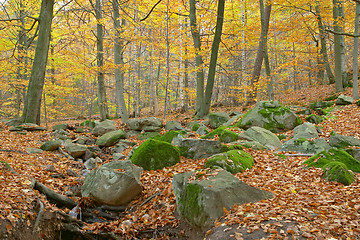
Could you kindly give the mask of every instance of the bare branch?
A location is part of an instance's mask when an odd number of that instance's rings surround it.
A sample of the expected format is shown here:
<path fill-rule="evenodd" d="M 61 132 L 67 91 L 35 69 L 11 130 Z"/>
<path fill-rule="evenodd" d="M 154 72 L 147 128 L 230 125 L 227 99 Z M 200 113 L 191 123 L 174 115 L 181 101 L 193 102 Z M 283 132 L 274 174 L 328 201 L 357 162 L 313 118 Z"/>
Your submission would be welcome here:
<path fill-rule="evenodd" d="M 146 20 L 148 18 L 155 8 L 162 0 L 159 0 L 151 9 L 147 15 L 142 19 L 141 18 L 140 22 Z"/>
<path fill-rule="evenodd" d="M 352 37 L 360 37 L 360 35 L 357 35 L 349 33 L 341 32 L 336 32 L 330 29 L 325 29 L 325 31 L 329 32 L 336 35 L 342 35 Z"/>

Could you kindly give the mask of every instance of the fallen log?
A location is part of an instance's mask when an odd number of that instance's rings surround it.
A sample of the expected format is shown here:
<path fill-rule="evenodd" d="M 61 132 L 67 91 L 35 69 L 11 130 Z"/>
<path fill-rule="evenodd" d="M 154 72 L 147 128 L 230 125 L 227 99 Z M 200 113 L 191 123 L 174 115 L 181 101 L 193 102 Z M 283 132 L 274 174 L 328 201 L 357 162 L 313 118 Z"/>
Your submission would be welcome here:
<path fill-rule="evenodd" d="M 35 179 L 32 179 L 30 187 L 38 191 L 46 196 L 49 200 L 54 202 L 59 208 L 65 207 L 69 209 L 70 209 L 74 208 L 77 204 L 76 202 L 69 198 L 63 195 L 59 194 L 48 188 L 44 185 L 40 183 Z"/>

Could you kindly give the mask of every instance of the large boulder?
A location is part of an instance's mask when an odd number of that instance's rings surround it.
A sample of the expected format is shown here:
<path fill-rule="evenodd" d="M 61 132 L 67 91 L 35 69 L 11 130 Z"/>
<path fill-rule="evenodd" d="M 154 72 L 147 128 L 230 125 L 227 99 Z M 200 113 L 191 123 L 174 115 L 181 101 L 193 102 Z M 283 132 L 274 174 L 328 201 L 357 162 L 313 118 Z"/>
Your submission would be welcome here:
<path fill-rule="evenodd" d="M 210 127 L 214 129 L 217 128 L 230 120 L 230 118 L 228 114 L 224 112 L 213 112 L 215 113 L 211 113 L 207 116 Z"/>
<path fill-rule="evenodd" d="M 278 137 L 270 131 L 260 127 L 252 127 L 248 129 L 240 136 L 240 139 L 242 135 L 246 135 L 244 140 L 249 140 L 249 139 L 260 143 L 261 144 L 266 148 L 270 150 L 274 150 L 280 147 L 281 143 Z"/>
<path fill-rule="evenodd" d="M 141 181 L 140 180 L 142 172 L 142 168 L 134 165 L 129 161 L 115 161 L 106 164 L 90 172 L 86 177 L 83 185 L 81 189 L 82 197 L 88 197 L 100 205 L 104 204 L 114 206 L 119 206 L 128 204 L 134 197 L 141 193 L 142 189 Z"/>
<path fill-rule="evenodd" d="M 354 174 L 350 171 L 348 169 L 345 164 L 338 162 L 331 162 L 327 164 L 323 167 L 324 172 L 323 177 L 323 178 L 329 181 L 336 181 L 342 184 L 347 186 L 354 182 Z"/>
<path fill-rule="evenodd" d="M 40 149 L 44 151 L 54 151 L 58 149 L 61 145 L 61 141 L 58 139 L 54 139 L 56 140 L 51 140 L 46 142 L 41 145 Z"/>
<path fill-rule="evenodd" d="M 225 129 L 220 133 L 219 138 L 220 142 L 227 143 L 235 142 L 235 141 L 239 140 L 239 134 L 236 133 L 226 129 Z"/>
<path fill-rule="evenodd" d="M 115 131 L 116 129 L 114 122 L 114 121 L 106 119 L 95 127 L 92 131 L 92 133 L 96 136 L 101 136 L 108 132 Z"/>
<path fill-rule="evenodd" d="M 340 95 L 337 99 L 336 101 L 336 105 L 349 105 L 353 103 L 354 101 L 354 99 L 352 97 L 344 95 Z"/>
<path fill-rule="evenodd" d="M 228 210 L 232 208 L 236 204 L 241 204 L 260 201 L 266 199 L 272 198 L 273 194 L 250 186 L 236 178 L 230 173 L 226 171 L 215 171 L 205 175 L 199 175 L 193 172 L 187 172 L 174 175 L 173 182 L 173 188 L 176 199 L 177 207 L 178 212 L 193 225 L 202 228 L 211 227 L 216 219 L 224 214 L 224 208 Z"/>
<path fill-rule="evenodd" d="M 196 159 L 206 158 L 218 153 L 220 153 L 222 148 L 221 143 L 218 141 L 209 140 L 203 139 L 185 139 L 179 144 L 180 154 L 183 156 L 187 158 Z"/>
<path fill-rule="evenodd" d="M 22 124 L 22 120 L 20 119 L 13 119 L 6 121 L 5 125 L 10 126 L 18 126 Z"/>
<path fill-rule="evenodd" d="M 158 132 L 144 132 L 142 133 L 137 136 L 137 140 L 143 140 L 152 139 L 157 137 L 161 137 L 161 134 Z"/>
<path fill-rule="evenodd" d="M 127 127 L 131 130 L 142 131 L 160 131 L 162 126 L 162 122 L 160 119 L 153 117 L 147 117 L 149 118 L 136 119 L 138 118 L 130 119 L 127 121 L 126 122 Z"/>
<path fill-rule="evenodd" d="M 330 138 L 329 137 L 329 142 L 330 146 L 340 148 L 344 148 L 348 146 L 360 146 L 360 139 L 356 138 L 352 136 L 346 136 L 335 133 L 337 132 L 332 132 Z"/>
<path fill-rule="evenodd" d="M 309 154 L 316 154 L 324 151 L 330 149 L 330 145 L 327 143 L 325 139 L 321 138 L 315 139 L 316 140 L 311 140 L 304 138 L 296 138 L 294 137 L 288 141 L 284 142 L 280 148 L 279 147 L 278 152 L 287 152 L 291 151 L 300 153 Z"/>
<path fill-rule="evenodd" d="M 146 141 L 133 151 L 133 153 L 130 158 L 135 165 L 143 167 L 146 170 L 155 170 L 174 165 L 180 161 L 180 154 L 178 149 L 171 144 L 166 142 L 160 141 L 154 139 L 150 139 Z"/>
<path fill-rule="evenodd" d="M 214 155 L 207 160 L 205 164 L 205 168 L 209 168 L 216 169 L 220 168 L 228 171 L 232 173 L 236 173 L 246 171 L 244 170 L 249 169 L 254 165 L 254 161 L 252 156 L 248 153 L 241 150 L 231 150 L 227 152 Z"/>
<path fill-rule="evenodd" d="M 52 129 L 52 130 L 56 131 L 57 130 L 65 130 L 69 128 L 69 125 L 66 123 L 62 124 L 58 124 L 53 126 Z"/>
<path fill-rule="evenodd" d="M 126 138 L 126 134 L 125 131 L 121 130 L 116 130 L 118 131 L 114 131 L 108 132 L 101 136 L 96 140 L 96 144 L 100 147 L 107 147 L 114 146 L 119 140 L 120 139 L 124 139 Z"/>
<path fill-rule="evenodd" d="M 303 138 L 307 139 L 312 138 L 318 138 L 319 136 L 316 127 L 312 124 L 308 122 L 306 122 L 294 128 L 293 135 L 294 135 L 293 137 L 294 139 Z"/>
<path fill-rule="evenodd" d="M 165 130 L 169 131 L 174 130 L 182 130 L 184 129 L 181 124 L 180 122 L 176 121 L 168 121 L 165 125 Z"/>
<path fill-rule="evenodd" d="M 280 132 L 294 129 L 298 125 L 302 123 L 301 119 L 290 109 L 281 105 L 278 101 L 259 101 L 253 109 L 248 111 L 240 121 L 235 125 L 242 128 L 247 129 L 251 127 L 256 126 L 264 128 L 273 132 Z"/>
<path fill-rule="evenodd" d="M 79 158 L 85 155 L 86 149 L 87 151 L 87 146 L 79 144 L 77 144 L 69 142 L 65 144 L 65 149 L 71 156 L 75 158 Z"/>

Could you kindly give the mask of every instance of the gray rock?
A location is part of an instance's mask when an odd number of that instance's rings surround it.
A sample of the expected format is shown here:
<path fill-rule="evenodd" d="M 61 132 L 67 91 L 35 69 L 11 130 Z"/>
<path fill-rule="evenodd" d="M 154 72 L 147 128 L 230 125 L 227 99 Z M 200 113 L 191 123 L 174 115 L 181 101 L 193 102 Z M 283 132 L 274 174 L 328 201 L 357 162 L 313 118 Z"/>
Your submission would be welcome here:
<path fill-rule="evenodd" d="M 234 124 L 234 121 L 235 123 L 237 119 L 243 115 L 241 113 L 237 113 L 237 114 L 231 117 L 228 121 L 223 124 L 223 126 L 230 126 Z"/>
<path fill-rule="evenodd" d="M 165 125 L 165 130 L 169 130 L 167 131 L 174 130 L 182 130 L 184 129 L 181 124 L 180 122 L 176 121 L 168 121 Z"/>
<path fill-rule="evenodd" d="M 264 128 L 273 132 L 280 132 L 294 129 L 297 125 L 301 124 L 301 119 L 297 117 L 297 115 L 291 110 L 283 106 L 277 101 L 273 101 L 269 102 L 265 101 L 259 101 L 254 108 L 250 110 L 246 114 L 235 126 L 247 129 L 251 127 L 256 126 Z"/>
<path fill-rule="evenodd" d="M 113 156 L 113 158 L 115 161 L 125 159 L 126 157 L 124 154 L 120 153 L 114 153 Z"/>
<path fill-rule="evenodd" d="M 67 169 L 66 172 L 68 176 L 75 177 L 82 177 L 80 175 L 75 172 L 75 171 L 71 169 Z"/>
<path fill-rule="evenodd" d="M 230 118 L 228 114 L 224 112 L 213 112 L 215 113 L 210 113 L 207 117 L 209 120 L 209 124 L 211 128 L 215 129 L 222 125 L 228 121 L 230 120 Z"/>
<path fill-rule="evenodd" d="M 127 121 L 126 122 L 127 127 L 131 130 L 142 131 L 142 130 L 147 131 L 154 131 L 162 128 L 162 122 L 160 119 L 153 117 L 147 117 L 149 118 L 136 119 L 138 118 L 130 119 Z"/>
<path fill-rule="evenodd" d="M 84 164 L 85 167 L 90 170 L 97 168 L 97 163 L 102 163 L 102 160 L 98 157 L 94 158 L 91 158 L 87 160 Z"/>
<path fill-rule="evenodd" d="M 47 129 L 43 127 L 41 127 L 35 124 L 31 123 L 24 123 L 18 126 L 15 126 L 9 129 L 9 131 L 25 131 L 23 130 L 28 131 L 46 131 Z"/>
<path fill-rule="evenodd" d="M 18 126 L 22 124 L 22 121 L 19 119 L 10 119 L 12 120 L 8 120 L 5 124 L 5 125 L 10 126 Z"/>
<path fill-rule="evenodd" d="M 42 149 L 36 148 L 26 148 L 26 152 L 30 154 L 36 154 L 41 153 L 44 151 Z"/>
<path fill-rule="evenodd" d="M 120 142 L 121 143 L 117 143 L 113 149 L 110 151 L 113 153 L 121 153 L 126 149 L 129 147 L 126 143 Z"/>
<path fill-rule="evenodd" d="M 100 147 L 109 147 L 114 145 L 117 143 L 119 139 L 123 139 L 126 138 L 126 135 L 125 131 L 121 130 L 116 130 L 118 131 L 112 131 L 108 132 L 101 136 L 97 139 L 96 144 Z"/>
<path fill-rule="evenodd" d="M 318 138 L 319 136 L 316 127 L 312 124 L 308 122 L 306 122 L 294 128 L 293 138 L 295 139 L 302 138 L 308 139 L 311 138 Z"/>
<path fill-rule="evenodd" d="M 290 151 L 307 154 L 316 154 L 323 151 L 330 149 L 330 145 L 327 143 L 325 139 L 321 138 L 311 141 L 304 138 L 293 138 L 288 141 L 284 142 L 282 146 L 278 149 L 278 152 L 286 152 Z"/>
<path fill-rule="evenodd" d="M 61 145 L 61 141 L 57 139 L 56 140 L 52 140 L 48 141 L 41 145 L 40 149 L 46 151 L 54 151 L 58 149 Z"/>
<path fill-rule="evenodd" d="M 352 97 L 343 95 L 341 95 L 337 98 L 336 103 L 338 105 L 349 105 L 353 103 L 354 101 L 354 99 Z"/>
<path fill-rule="evenodd" d="M 197 134 L 200 135 L 205 135 L 209 133 L 211 131 L 204 125 L 202 123 L 196 131 Z"/>
<path fill-rule="evenodd" d="M 85 178 L 81 191 L 83 197 L 88 197 L 98 204 L 104 204 L 114 206 L 119 206 L 127 204 L 142 191 L 142 187 L 140 179 L 142 172 L 142 168 L 134 165 L 129 161 L 115 161 L 106 164 L 90 172 Z"/>
<path fill-rule="evenodd" d="M 145 140 L 158 137 L 161 137 L 161 134 L 158 132 L 144 132 L 137 136 L 137 140 Z"/>
<path fill-rule="evenodd" d="M 347 150 L 350 155 L 357 160 L 360 161 L 360 149 L 349 149 Z"/>
<path fill-rule="evenodd" d="M 58 130 L 64 130 L 68 129 L 69 125 L 66 123 L 62 124 L 58 124 L 52 127 L 52 130 L 55 130 L 53 131 Z"/>
<path fill-rule="evenodd" d="M 176 199 L 177 207 L 178 212 L 193 225 L 202 228 L 204 228 L 212 226 L 215 220 L 224 214 L 224 208 L 228 210 L 232 208 L 236 204 L 241 204 L 260 201 L 266 199 L 272 198 L 273 194 L 250 186 L 236 178 L 230 173 L 226 171 L 219 171 L 211 173 L 206 179 L 200 180 L 189 180 L 189 177 L 194 176 L 194 172 L 188 172 L 174 175 L 173 182 L 173 188 Z"/>
<path fill-rule="evenodd" d="M 247 130 L 246 130 L 244 134 L 250 138 L 251 140 L 256 141 L 263 145 L 266 148 L 270 150 L 274 150 L 280 147 L 281 145 L 281 143 L 277 136 L 270 131 L 260 127 L 252 127 Z"/>
<path fill-rule="evenodd" d="M 218 153 L 220 153 L 222 148 L 221 143 L 218 141 L 209 140 L 203 139 L 185 139 L 179 144 L 180 154 L 183 156 L 187 158 L 196 159 L 206 158 Z"/>
<path fill-rule="evenodd" d="M 83 156 L 84 156 L 85 153 L 87 149 L 87 146 L 73 143 L 66 143 L 65 145 L 65 149 L 71 156 L 75 158 L 79 158 Z"/>
<path fill-rule="evenodd" d="M 348 146 L 360 146 L 360 139 L 356 138 L 352 136 L 346 136 L 338 134 L 335 132 L 333 132 L 329 139 L 329 145 L 333 147 L 344 148 Z"/>
<path fill-rule="evenodd" d="M 92 131 L 92 133 L 96 136 L 101 136 L 108 132 L 115 131 L 116 129 L 114 122 L 115 121 L 110 120 L 106 119 L 108 120 L 105 120 L 96 126 Z"/>
<path fill-rule="evenodd" d="M 81 172 L 82 177 L 83 176 L 87 176 L 90 172 L 90 170 L 88 169 L 82 169 Z"/>
<path fill-rule="evenodd" d="M 45 171 L 51 172 L 55 172 L 55 167 L 52 165 L 47 165 L 45 169 Z"/>

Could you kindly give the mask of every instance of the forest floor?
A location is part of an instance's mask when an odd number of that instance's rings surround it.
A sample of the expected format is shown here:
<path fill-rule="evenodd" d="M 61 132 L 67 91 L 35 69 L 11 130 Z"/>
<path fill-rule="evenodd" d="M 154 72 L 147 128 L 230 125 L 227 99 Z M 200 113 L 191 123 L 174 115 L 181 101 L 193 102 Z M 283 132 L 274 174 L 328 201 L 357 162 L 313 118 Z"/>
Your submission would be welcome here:
<path fill-rule="evenodd" d="M 274 198 L 255 203 L 243 204 L 225 212 L 225 216 L 215 222 L 215 228 L 204 231 L 192 228 L 177 215 L 175 197 L 172 190 L 172 178 L 174 174 L 203 168 L 206 159 L 196 160 L 181 158 L 180 163 L 174 166 L 155 171 L 144 171 L 141 179 L 144 189 L 141 195 L 132 201 L 126 210 L 120 214 L 118 220 L 98 222 L 86 225 L 82 230 L 91 230 L 95 233 L 110 232 L 118 235 L 120 239 L 257 239 L 265 238 L 280 239 L 360 239 L 360 174 L 355 174 L 355 182 L 348 187 L 336 182 L 329 182 L 321 178 L 322 170 L 315 168 L 304 168 L 302 164 L 308 157 L 288 157 L 284 159 L 268 150 L 259 151 L 244 149 L 254 157 L 255 165 L 252 169 L 236 174 L 239 179 L 254 187 L 274 193 Z M 48 140 L 50 131 L 40 132 L 29 132 L 25 135 L 7 131 L 9 127 L 0 122 L 0 239 L 37 239 L 33 236 L 38 236 L 42 239 L 68 239 L 56 234 L 60 226 L 61 212 L 68 214 L 70 209 L 60 209 L 48 201 L 44 195 L 30 188 L 31 180 L 35 179 L 61 195 L 80 184 L 79 178 L 69 176 L 67 170 L 71 169 L 80 174 L 79 162 L 67 158 L 57 152 L 46 152 L 39 154 L 26 154 L 26 148 L 31 147 L 40 148 L 41 141 Z M 328 139 L 332 131 L 342 134 L 360 138 L 360 108 L 354 104 L 335 108 L 330 119 L 319 124 L 322 129 L 320 136 Z M 314 101 L 318 101 L 332 94 L 334 90 L 333 86 L 323 86 L 302 90 L 277 97 L 283 104 L 304 105 Z M 170 115 L 167 120 L 177 120 L 184 123 L 192 120 L 191 113 Z M 62 174 L 66 178 L 54 178 L 50 176 L 55 172 L 45 171 L 47 165 L 54 165 L 57 173 Z M 39 206 L 40 202 L 44 203 L 46 211 L 42 218 L 38 217 Z M 220 108 L 212 111 L 239 111 L 242 109 Z M 114 234 L 101 239 L 116 239 Z M 116 120 L 118 127 L 124 127 L 120 120 Z M 40 218 L 39 229 L 33 227 Z M 104 155 L 103 162 L 112 161 Z M 70 125 L 81 121 L 68 121 Z M 351 96 L 351 88 L 345 93 Z M 291 136 L 293 131 L 288 131 L 286 135 Z M 129 139 L 140 143 L 135 137 Z M 49 124 L 48 129 L 57 123 Z M 83 133 L 90 138 L 91 134 Z M 75 202 L 82 199 L 74 198 Z"/>

